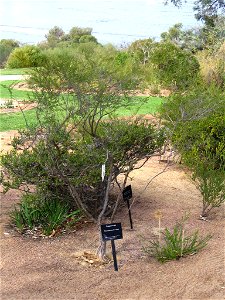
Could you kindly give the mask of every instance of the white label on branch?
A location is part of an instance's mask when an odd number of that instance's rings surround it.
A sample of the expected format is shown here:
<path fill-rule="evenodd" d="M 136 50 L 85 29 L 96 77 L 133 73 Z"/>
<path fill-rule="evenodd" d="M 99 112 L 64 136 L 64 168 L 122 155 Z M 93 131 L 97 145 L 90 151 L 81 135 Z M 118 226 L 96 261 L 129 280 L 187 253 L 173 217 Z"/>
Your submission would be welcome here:
<path fill-rule="evenodd" d="M 105 175 L 105 164 L 103 164 L 102 167 L 102 181 L 104 181 Z"/>

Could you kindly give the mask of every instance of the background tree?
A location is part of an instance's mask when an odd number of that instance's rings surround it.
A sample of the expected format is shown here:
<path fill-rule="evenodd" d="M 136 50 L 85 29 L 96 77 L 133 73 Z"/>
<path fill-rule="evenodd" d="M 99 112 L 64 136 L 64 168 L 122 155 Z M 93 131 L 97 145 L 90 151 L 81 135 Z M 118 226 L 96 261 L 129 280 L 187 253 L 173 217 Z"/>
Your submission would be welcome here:
<path fill-rule="evenodd" d="M 213 27 L 218 16 L 224 14 L 225 10 L 225 4 L 224 0 L 196 0 L 194 3 L 193 9 L 196 13 L 195 16 L 197 20 L 202 20 L 208 26 Z M 178 0 L 170 0 L 171 4 L 172 3 L 178 7 L 180 7 L 181 6 L 183 2 L 187 2 L 188 1 Z M 166 4 L 170 1 L 166 0 L 165 3 Z"/>
<path fill-rule="evenodd" d="M 171 42 L 182 49 L 195 53 L 196 51 L 204 49 L 206 46 L 202 32 L 202 28 L 196 28 L 185 30 L 182 29 L 183 26 L 182 23 L 179 23 L 169 28 L 168 32 L 164 32 L 161 34 L 161 38 L 163 42 Z"/>
<path fill-rule="evenodd" d="M 170 27 L 168 31 L 161 34 L 162 41 L 167 42 L 171 42 L 181 48 L 195 53 L 200 50 L 208 50 L 211 52 L 217 51 L 223 43 L 225 38 L 225 16 L 220 16 L 216 19 L 213 27 L 206 26 L 206 25 L 186 30 L 181 28 L 184 26 L 180 23 L 174 25 L 174 26 Z"/>
<path fill-rule="evenodd" d="M 1 68 L 5 66 L 8 58 L 11 52 L 16 48 L 20 46 L 19 42 L 16 41 L 11 39 L 2 39 L 0 42 L 0 66 Z"/>
<path fill-rule="evenodd" d="M 151 38 L 147 39 L 137 40 L 131 44 L 128 48 L 128 52 L 132 54 L 135 58 L 143 64 L 145 65 L 149 60 L 154 46 L 154 42 Z"/>
<path fill-rule="evenodd" d="M 181 49 L 172 43 L 165 43 L 161 42 L 163 43 L 158 43 L 151 55 L 151 61 L 150 61 L 153 66 L 155 72 L 161 84 L 165 87 L 173 89 L 185 89 L 192 84 L 198 75 L 199 69 L 199 64 L 196 58 L 190 53 Z"/>
<path fill-rule="evenodd" d="M 54 47 L 61 41 L 62 41 L 62 40 L 65 35 L 64 31 L 62 30 L 63 29 L 57 26 L 54 26 L 53 28 L 49 30 L 48 34 L 45 35 L 45 36 L 47 40 L 47 44 L 48 42 L 49 47 L 53 48 Z"/>
<path fill-rule="evenodd" d="M 49 30 L 49 33 L 44 37 L 46 37 L 46 41 L 41 42 L 38 46 L 43 49 L 53 48 L 58 47 L 72 47 L 76 46 L 80 43 L 93 43 L 97 44 L 98 43 L 96 38 L 92 35 L 92 29 L 90 28 L 72 27 L 69 32 L 70 33 L 65 33 L 60 27 L 56 26 Z"/>

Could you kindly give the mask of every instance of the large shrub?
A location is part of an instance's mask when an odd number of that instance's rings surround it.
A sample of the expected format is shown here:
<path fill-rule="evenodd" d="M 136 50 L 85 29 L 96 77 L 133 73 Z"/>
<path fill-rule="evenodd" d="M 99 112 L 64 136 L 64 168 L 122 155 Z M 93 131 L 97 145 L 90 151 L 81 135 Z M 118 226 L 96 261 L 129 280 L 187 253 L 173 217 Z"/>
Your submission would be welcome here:
<path fill-rule="evenodd" d="M 44 62 L 45 58 L 41 51 L 38 47 L 34 46 L 27 45 L 19 48 L 16 48 L 10 55 L 7 61 L 7 67 L 10 68 L 19 68 L 36 67 L 41 66 Z"/>
<path fill-rule="evenodd" d="M 173 139 L 174 143 L 182 154 L 183 162 L 190 167 L 193 172 L 193 178 L 202 195 L 203 205 L 201 215 L 206 217 L 213 208 L 218 207 L 225 201 L 225 137 L 224 133 L 225 123 L 225 115 L 217 113 L 197 121 L 187 122 L 187 124 L 179 126 L 175 132 Z"/>
<path fill-rule="evenodd" d="M 181 94 L 173 95 L 168 102 L 163 105 L 161 113 L 164 119 L 167 130 L 170 136 L 170 140 L 176 150 L 178 150 L 182 157 L 182 162 L 186 164 L 193 172 L 193 179 L 202 195 L 203 203 L 202 216 L 207 216 L 210 210 L 221 205 L 225 200 L 225 146 L 225 140 L 224 131 L 225 125 L 224 94 L 218 87 L 212 86 L 206 89 L 205 87 L 196 89 L 185 94 Z"/>
<path fill-rule="evenodd" d="M 166 42 L 162 42 L 157 44 L 151 54 L 150 61 L 154 68 L 157 76 L 162 85 L 169 88 L 176 89 L 185 89 L 193 84 L 197 77 L 199 72 L 199 64 L 196 58 L 190 53 L 186 51 L 181 49 L 177 46 L 172 43 Z"/>
<path fill-rule="evenodd" d="M 45 199 L 60 199 L 67 202 L 71 208 L 80 208 L 89 219 L 99 220 L 106 215 L 112 215 L 116 210 L 121 199 L 121 191 L 125 185 L 129 174 L 136 167 L 141 159 L 147 160 L 153 153 L 160 150 L 164 139 L 162 131 L 150 124 L 137 120 L 119 120 L 114 118 L 118 108 L 132 106 L 132 99 L 127 94 L 127 90 L 133 88 L 136 81 L 134 66 L 129 62 L 122 64 L 113 64 L 117 57 L 116 52 L 103 48 L 101 52 L 99 48 L 93 53 L 75 52 L 58 50 L 51 53 L 54 53 L 44 66 L 33 72 L 30 82 L 36 91 L 33 96 L 38 105 L 36 110 L 38 123 L 38 128 L 30 128 L 14 141 L 14 150 L 2 157 L 2 163 L 5 169 L 5 187 L 13 182 L 17 187 L 23 183 L 36 185 L 36 189 Z M 109 197 L 116 184 L 120 190 L 116 197 Z M 18 147 L 22 148 L 23 152 L 18 152 Z M 105 167 L 105 176 L 101 175 Z"/>
<path fill-rule="evenodd" d="M 211 53 L 211 52 L 206 50 L 198 53 L 197 58 L 200 64 L 200 71 L 204 81 L 208 84 L 215 84 L 223 89 L 225 85 L 225 41 L 216 52 Z"/>

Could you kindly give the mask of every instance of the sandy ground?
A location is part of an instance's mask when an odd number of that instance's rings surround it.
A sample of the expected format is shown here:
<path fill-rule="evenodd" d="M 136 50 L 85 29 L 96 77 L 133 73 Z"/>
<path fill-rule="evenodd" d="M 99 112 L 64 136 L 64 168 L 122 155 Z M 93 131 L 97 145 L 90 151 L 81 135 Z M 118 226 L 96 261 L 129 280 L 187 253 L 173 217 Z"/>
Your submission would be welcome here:
<path fill-rule="evenodd" d="M 198 219 L 201 208 L 201 197 L 185 171 L 176 165 L 169 166 L 166 172 L 155 178 L 143 194 L 143 189 L 150 178 L 162 170 L 166 166 L 155 158 L 133 174 L 132 186 L 135 200 L 132 206 L 132 214 L 134 225 L 134 230 L 130 230 L 126 206 L 117 214 L 115 221 L 122 222 L 124 239 L 116 241 L 116 245 L 119 271 L 115 273 L 112 262 L 102 266 L 94 266 L 77 258 L 77 252 L 89 251 L 94 254 L 98 245 L 98 230 L 94 224 L 90 224 L 79 230 L 53 238 L 34 239 L 21 236 L 14 231 L 7 225 L 9 220 L 8 213 L 19 199 L 18 192 L 11 190 L 1 198 L 1 299 L 34 299 L 38 300 L 47 299 L 106 300 L 111 299 L 126 300 L 187 299 L 224 299 L 224 211 L 222 207 L 214 211 L 208 221 L 202 221 Z M 175 223 L 186 212 L 190 212 L 190 217 L 186 226 L 188 230 L 198 229 L 202 236 L 210 232 L 213 236 L 206 248 L 197 254 L 175 261 L 161 264 L 152 258 L 147 258 L 141 250 L 141 236 L 148 238 L 155 238 L 157 222 L 153 214 L 160 209 L 163 215 L 162 226 L 172 227 Z M 110 256 L 111 250 L 110 243 L 107 243 L 107 252 Z"/>

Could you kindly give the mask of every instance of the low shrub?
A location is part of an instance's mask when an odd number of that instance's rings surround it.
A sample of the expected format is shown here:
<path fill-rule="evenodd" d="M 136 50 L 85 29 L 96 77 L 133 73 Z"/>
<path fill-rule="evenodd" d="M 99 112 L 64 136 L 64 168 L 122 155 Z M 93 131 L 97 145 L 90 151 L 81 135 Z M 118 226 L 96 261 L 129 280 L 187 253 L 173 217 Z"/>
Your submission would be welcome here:
<path fill-rule="evenodd" d="M 185 236 L 184 221 L 177 223 L 171 232 L 167 227 L 162 233 L 162 239 L 154 240 L 147 241 L 147 245 L 142 248 L 145 253 L 149 256 L 155 257 L 159 262 L 163 263 L 167 261 L 174 260 L 178 260 L 182 257 L 186 257 L 188 255 L 192 255 L 196 253 L 206 246 L 208 241 L 212 236 L 208 235 L 203 238 L 199 237 L 198 231 L 194 231 L 192 234 Z"/>
<path fill-rule="evenodd" d="M 220 170 L 221 169 L 213 169 L 208 167 L 203 164 L 201 166 L 199 163 L 199 165 L 195 170 L 193 174 L 193 179 L 196 185 L 196 186 L 201 193 L 202 197 L 202 203 L 203 203 L 201 216 L 204 217 L 208 217 L 210 211 L 215 208 L 221 206 L 225 201 L 225 177 L 224 168 Z"/>
<path fill-rule="evenodd" d="M 45 57 L 42 52 L 38 47 L 34 46 L 27 45 L 22 47 L 14 49 L 9 56 L 7 62 L 7 67 L 10 68 L 24 68 L 37 67 L 43 65 L 44 61 L 45 61 Z"/>
<path fill-rule="evenodd" d="M 16 226 L 18 230 L 22 232 L 28 229 L 32 230 L 38 227 L 44 235 L 50 235 L 53 231 L 59 229 L 57 228 L 64 227 L 69 225 L 73 225 L 80 219 L 81 215 L 79 210 L 77 210 L 70 212 L 68 205 L 59 201 L 58 199 L 49 199 L 44 201 L 40 201 L 37 194 L 27 194 L 23 195 L 21 202 L 19 203 L 19 207 L 15 207 L 14 211 L 11 212 L 11 219 L 12 223 Z"/>

